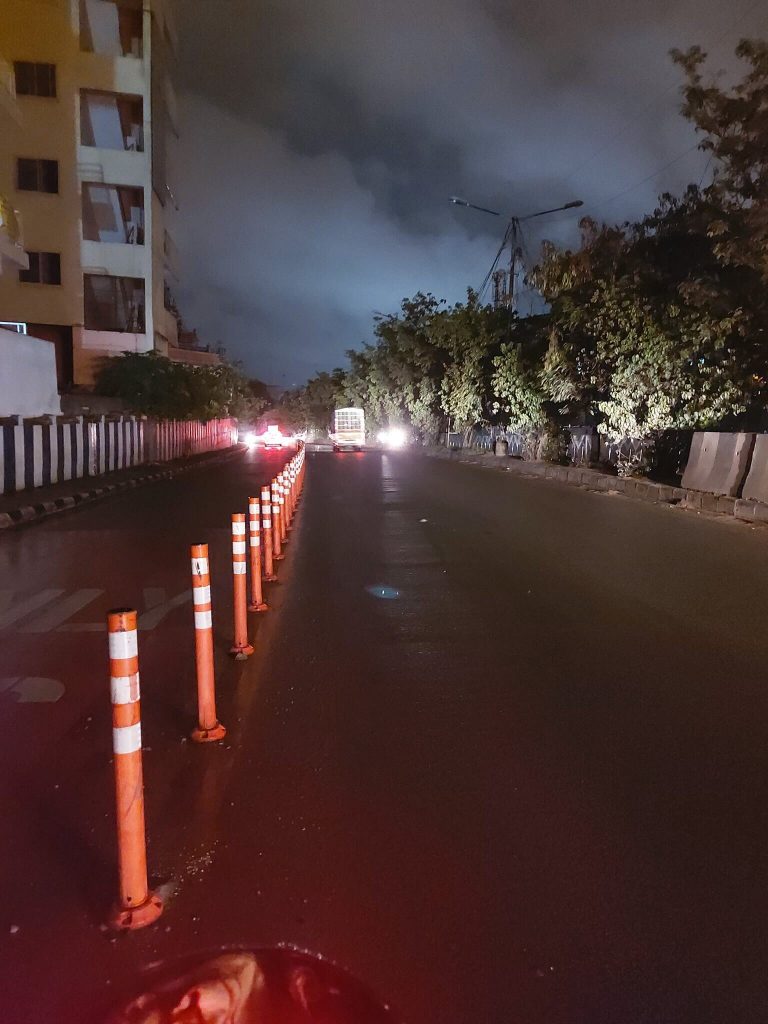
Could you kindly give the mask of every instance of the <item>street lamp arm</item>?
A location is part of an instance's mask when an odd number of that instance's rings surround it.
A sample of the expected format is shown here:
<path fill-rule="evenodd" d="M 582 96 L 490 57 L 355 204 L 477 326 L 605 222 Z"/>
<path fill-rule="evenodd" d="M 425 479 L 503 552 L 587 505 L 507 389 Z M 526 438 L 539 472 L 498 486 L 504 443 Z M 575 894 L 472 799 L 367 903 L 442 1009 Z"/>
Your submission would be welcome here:
<path fill-rule="evenodd" d="M 541 211 L 521 217 L 509 216 L 510 223 L 515 222 L 525 221 L 542 216 L 561 211 L 580 207 L 584 205 L 583 201 L 579 200 L 575 200 L 558 207 Z M 455 196 L 451 196 L 449 201 L 453 204 L 487 213 L 496 216 L 502 215 L 497 211 L 474 204 L 460 197 Z"/>
<path fill-rule="evenodd" d="M 490 214 L 496 216 L 502 216 L 499 212 L 473 204 L 468 201 L 456 196 L 450 196 L 450 202 L 455 205 L 458 205 Z"/>
<path fill-rule="evenodd" d="M 521 218 L 512 218 L 520 221 L 524 221 L 545 215 L 566 210 L 580 207 L 584 205 L 583 201 L 579 200 L 575 200 L 558 207 L 545 210 L 534 213 Z"/>

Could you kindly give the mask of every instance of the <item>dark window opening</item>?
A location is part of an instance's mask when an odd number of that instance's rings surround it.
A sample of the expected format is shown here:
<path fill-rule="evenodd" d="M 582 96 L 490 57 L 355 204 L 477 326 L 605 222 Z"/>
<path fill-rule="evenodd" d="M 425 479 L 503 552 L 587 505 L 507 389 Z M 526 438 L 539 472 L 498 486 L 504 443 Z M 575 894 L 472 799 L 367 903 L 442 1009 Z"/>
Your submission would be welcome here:
<path fill-rule="evenodd" d="M 107 331 L 143 333 L 145 329 L 145 284 L 143 279 L 107 275 L 85 274 L 84 279 L 84 296 L 85 300 L 84 325 L 85 329 Z"/>
<path fill-rule="evenodd" d="M 58 193 L 59 187 L 58 161 L 45 159 L 17 158 L 17 186 L 18 190 L 35 191 L 49 193 Z"/>
<path fill-rule="evenodd" d="M 61 275 L 60 254 L 49 252 L 28 252 L 29 262 L 29 268 L 25 270 L 19 270 L 19 281 L 27 283 L 35 283 L 53 285 L 61 285 Z"/>
<path fill-rule="evenodd" d="M 144 148 L 143 129 L 143 101 L 141 97 L 115 93 L 82 90 L 80 94 L 81 145 L 111 149 L 142 152 Z"/>
<path fill-rule="evenodd" d="M 82 183 L 82 208 L 83 238 L 92 241 L 138 244 L 144 244 L 144 190 L 139 187 L 109 185 L 98 183 Z"/>
<path fill-rule="evenodd" d="M 130 56 L 139 58 L 143 57 L 143 13 L 140 2 L 127 0 L 123 2 L 112 0 L 80 0 L 80 44 L 83 51 L 112 56 Z"/>
<path fill-rule="evenodd" d="M 47 97 L 56 97 L 56 68 L 55 64 L 25 62 L 14 62 L 16 95 L 25 95 Z"/>

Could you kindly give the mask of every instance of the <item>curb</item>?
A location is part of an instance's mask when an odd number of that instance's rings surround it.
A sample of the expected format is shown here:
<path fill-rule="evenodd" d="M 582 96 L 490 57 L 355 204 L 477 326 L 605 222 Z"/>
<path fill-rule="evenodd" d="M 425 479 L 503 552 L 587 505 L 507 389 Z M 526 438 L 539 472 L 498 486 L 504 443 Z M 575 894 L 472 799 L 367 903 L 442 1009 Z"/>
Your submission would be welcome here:
<path fill-rule="evenodd" d="M 424 452 L 430 456 L 501 471 L 512 472 L 522 476 L 552 480 L 606 493 L 617 493 L 646 502 L 676 506 L 693 511 L 724 515 L 748 522 L 768 523 L 768 505 L 754 500 L 693 490 L 676 486 L 658 483 L 643 478 L 619 477 L 586 467 L 557 465 L 552 463 L 522 461 L 508 456 L 501 457 L 489 452 L 473 452 L 465 454 L 460 449 L 428 448 Z"/>
<path fill-rule="evenodd" d="M 211 462 L 241 454 L 246 450 L 239 444 L 232 449 L 222 452 L 210 453 L 211 457 L 191 464 L 182 465 L 101 486 L 49 501 L 22 506 L 9 512 L 0 513 L 0 531 L 40 520 L 53 514 L 89 504 L 115 493 L 173 477 L 192 470 L 205 467 Z"/>

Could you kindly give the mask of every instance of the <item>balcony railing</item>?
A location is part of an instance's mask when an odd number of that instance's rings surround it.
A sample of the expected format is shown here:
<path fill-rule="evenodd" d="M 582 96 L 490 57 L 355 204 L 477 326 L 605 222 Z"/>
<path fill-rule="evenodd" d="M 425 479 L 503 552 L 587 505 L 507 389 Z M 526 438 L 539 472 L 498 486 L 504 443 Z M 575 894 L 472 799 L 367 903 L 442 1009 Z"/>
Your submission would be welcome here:
<path fill-rule="evenodd" d="M 0 103 L 17 123 L 21 123 L 21 111 L 17 101 L 15 82 L 15 75 L 13 67 L 8 61 L 0 56 Z"/>
<path fill-rule="evenodd" d="M 28 257 L 23 246 L 21 226 L 18 214 L 6 197 L 0 194 L 0 254 L 14 263 L 21 269 L 28 269 L 29 264 Z"/>

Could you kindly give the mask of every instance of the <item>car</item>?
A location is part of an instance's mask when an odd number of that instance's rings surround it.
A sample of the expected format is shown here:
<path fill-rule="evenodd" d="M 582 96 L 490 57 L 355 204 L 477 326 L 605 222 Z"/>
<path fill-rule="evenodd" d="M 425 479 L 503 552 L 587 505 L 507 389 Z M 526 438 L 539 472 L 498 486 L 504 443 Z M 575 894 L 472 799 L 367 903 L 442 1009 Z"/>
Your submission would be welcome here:
<path fill-rule="evenodd" d="M 241 440 L 251 448 L 262 448 L 266 450 L 280 450 L 296 447 L 296 438 L 291 434 L 283 433 L 278 425 L 270 424 L 260 433 L 253 430 L 247 430 L 241 433 Z"/>

